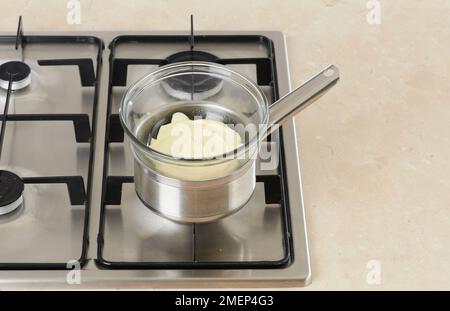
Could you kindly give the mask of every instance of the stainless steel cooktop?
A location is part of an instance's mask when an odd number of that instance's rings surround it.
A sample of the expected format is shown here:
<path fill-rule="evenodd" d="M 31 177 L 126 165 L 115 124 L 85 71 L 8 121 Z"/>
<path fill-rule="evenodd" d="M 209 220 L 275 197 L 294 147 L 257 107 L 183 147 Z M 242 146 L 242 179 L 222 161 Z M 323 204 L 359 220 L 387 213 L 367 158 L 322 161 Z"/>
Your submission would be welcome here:
<path fill-rule="evenodd" d="M 0 79 L 2 63 L 12 67 L 11 60 L 25 63 L 30 69 L 29 74 L 22 68 L 10 67 L 20 72 L 10 86 L 7 77 L 0 85 L 0 108 L 4 133 L 0 158 L 0 178 L 11 181 L 8 171 L 18 176 L 23 185 L 23 196 L 7 202 L 10 210 L 0 217 L 0 288 L 130 288 L 295 287 L 308 285 L 311 280 L 295 126 L 292 120 L 271 138 L 262 149 L 276 150 L 277 157 L 267 160 L 262 156 L 258 163 L 256 191 L 247 205 L 237 213 L 216 223 L 193 225 L 176 224 L 155 214 L 139 201 L 133 186 L 133 160 L 117 116 L 120 99 L 127 87 L 147 73 L 168 62 L 168 56 L 188 50 L 191 43 L 189 34 L 182 32 L 150 32 L 26 33 L 20 34 L 0 35 Z M 281 32 L 200 32 L 195 35 L 195 50 L 213 53 L 221 62 L 257 81 L 271 101 L 290 91 L 290 84 L 285 40 Z M 0 181 L 0 201 L 7 183 Z"/>

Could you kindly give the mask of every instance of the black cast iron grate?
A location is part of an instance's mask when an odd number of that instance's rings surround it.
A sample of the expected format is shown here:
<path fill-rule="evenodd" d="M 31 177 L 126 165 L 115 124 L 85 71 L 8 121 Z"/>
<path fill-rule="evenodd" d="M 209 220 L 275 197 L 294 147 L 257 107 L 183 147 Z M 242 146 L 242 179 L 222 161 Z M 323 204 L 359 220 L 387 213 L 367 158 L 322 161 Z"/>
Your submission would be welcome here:
<path fill-rule="evenodd" d="M 0 44 L 14 44 L 16 49 L 24 50 L 27 45 L 50 44 L 77 44 L 92 45 L 97 46 L 96 65 L 94 70 L 94 59 L 48 59 L 38 60 L 38 64 L 42 66 L 78 66 L 82 87 L 94 86 L 94 97 L 92 105 L 92 131 L 91 129 L 88 114 L 8 114 L 9 99 L 13 96 L 12 86 L 13 78 L 9 78 L 9 83 L 4 110 L 0 116 L 2 123 L 0 138 L 0 158 L 3 145 L 7 122 L 36 121 L 44 122 L 55 121 L 65 121 L 73 123 L 76 143 L 87 143 L 89 147 L 89 157 L 87 187 L 82 176 L 69 176 L 21 177 L 24 184 L 66 184 L 71 205 L 84 205 L 84 221 L 81 253 L 78 261 L 81 267 L 87 263 L 87 253 L 89 241 L 88 230 L 93 168 L 93 161 L 99 85 L 95 72 L 99 73 L 104 45 L 101 39 L 91 36 L 55 36 L 23 35 L 22 20 L 20 16 L 16 36 L 0 36 Z M 66 262 L 0 262 L 0 270 L 61 270 L 72 269 Z M 23 52 L 21 52 L 23 62 Z"/>
<path fill-rule="evenodd" d="M 266 203 L 279 203 L 282 207 L 282 223 L 284 255 L 282 259 L 273 261 L 200 261 L 195 258 L 195 243 L 193 243 L 193 261 L 162 262 L 158 261 L 150 262 L 111 261 L 103 257 L 106 205 L 121 205 L 122 185 L 126 183 L 133 183 L 133 176 L 108 176 L 109 145 L 113 143 L 124 143 L 124 133 L 117 114 L 112 114 L 112 91 L 115 86 L 126 86 L 127 78 L 127 69 L 129 65 L 165 65 L 171 61 L 171 56 L 165 59 L 117 58 L 115 54 L 117 47 L 124 43 L 186 43 L 190 45 L 190 50 L 194 56 L 194 42 L 203 43 L 262 43 L 268 51 L 268 58 L 243 58 L 215 59 L 214 61 L 221 64 L 256 64 L 257 84 L 270 87 L 273 99 L 279 98 L 276 73 L 274 49 L 272 41 L 267 37 L 259 35 L 195 35 L 195 42 L 192 31 L 190 35 L 127 35 L 116 37 L 109 45 L 110 51 L 109 94 L 106 120 L 106 124 L 102 193 L 102 203 L 100 217 L 99 231 L 97 239 L 97 256 L 96 263 L 100 268 L 113 269 L 269 269 L 286 267 L 292 262 L 294 254 L 293 252 L 288 199 L 287 194 L 287 183 L 285 179 L 283 147 L 281 149 L 280 164 L 277 175 L 257 176 L 257 182 L 265 183 Z M 195 242 L 195 225 L 193 225 L 192 235 Z M 280 143 L 283 144 L 282 134 L 280 131 Z"/>

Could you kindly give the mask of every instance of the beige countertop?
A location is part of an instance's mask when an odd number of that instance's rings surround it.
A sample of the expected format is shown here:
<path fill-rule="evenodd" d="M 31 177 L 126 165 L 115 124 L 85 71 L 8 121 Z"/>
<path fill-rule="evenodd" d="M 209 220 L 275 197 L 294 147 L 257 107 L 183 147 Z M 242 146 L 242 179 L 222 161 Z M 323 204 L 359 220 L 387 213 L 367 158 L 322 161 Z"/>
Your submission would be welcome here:
<path fill-rule="evenodd" d="M 371 25 L 366 21 L 368 0 L 317 0 L 269 1 L 265 0 L 189 1 L 158 0 L 98 1 L 81 0 L 81 25 L 69 25 L 66 21 L 67 1 L 16 1 L 2 3 L 3 17 L 0 21 L 0 31 L 14 30 L 18 14 L 23 14 L 25 31 L 88 30 L 187 30 L 189 14 L 194 13 L 197 30 L 282 30 L 287 37 L 292 82 L 295 86 L 329 63 L 338 65 L 341 72 L 341 82 L 324 97 L 297 117 L 304 196 L 309 237 L 313 282 L 307 289 L 450 289 L 450 41 L 450 0 L 381 0 L 381 25 Z M 373 260 L 381 273 L 380 284 L 367 284 L 367 273 L 378 271 L 368 267 Z"/>

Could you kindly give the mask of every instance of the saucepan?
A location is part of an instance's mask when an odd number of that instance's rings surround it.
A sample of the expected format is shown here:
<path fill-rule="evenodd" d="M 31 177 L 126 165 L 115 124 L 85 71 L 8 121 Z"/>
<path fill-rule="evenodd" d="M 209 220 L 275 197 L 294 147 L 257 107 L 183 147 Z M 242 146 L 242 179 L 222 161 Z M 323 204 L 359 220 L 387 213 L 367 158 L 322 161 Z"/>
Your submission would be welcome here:
<path fill-rule="evenodd" d="M 130 87 L 123 96 L 120 107 L 120 120 L 134 156 L 134 182 L 137 195 L 147 207 L 167 218 L 181 223 L 201 223 L 214 221 L 238 211 L 251 197 L 256 185 L 255 167 L 256 159 L 263 140 L 287 120 L 313 102 L 340 79 L 337 66 L 332 65 L 324 69 L 308 81 L 274 103 L 270 104 L 263 90 L 249 78 L 225 66 L 208 62 L 189 61 L 165 65 L 145 76 Z M 207 157 L 183 157 L 152 148 L 152 141 L 156 139 L 160 140 L 159 132 L 166 125 L 170 123 L 175 113 L 182 113 L 191 120 L 200 119 L 213 120 L 227 125 L 239 135 L 240 143 L 233 149 L 223 153 Z"/>

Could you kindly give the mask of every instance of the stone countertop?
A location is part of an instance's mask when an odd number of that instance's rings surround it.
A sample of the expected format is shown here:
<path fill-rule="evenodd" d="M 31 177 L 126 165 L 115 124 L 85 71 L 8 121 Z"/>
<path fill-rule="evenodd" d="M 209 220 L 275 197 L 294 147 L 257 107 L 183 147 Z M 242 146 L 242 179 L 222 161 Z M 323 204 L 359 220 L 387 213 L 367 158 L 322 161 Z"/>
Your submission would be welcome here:
<path fill-rule="evenodd" d="M 297 85 L 330 63 L 340 66 L 341 82 L 324 97 L 297 117 L 304 196 L 309 237 L 313 282 L 307 289 L 406 289 L 450 289 L 450 91 L 450 0 L 421 1 L 417 0 L 324 0 L 282 1 L 252 0 L 203 1 L 159 0 L 97 1 L 81 0 L 81 23 L 73 25 L 66 22 L 68 1 L 31 1 L 18 0 L 2 3 L 2 11 L 7 12 L 0 21 L 0 31 L 11 31 L 15 26 L 18 14 L 24 16 L 24 31 L 105 30 L 187 30 L 189 14 L 194 13 L 197 30 L 280 30 L 286 34 L 289 54 L 292 84 Z M 380 24 L 369 25 L 367 3 L 381 3 Z"/>

